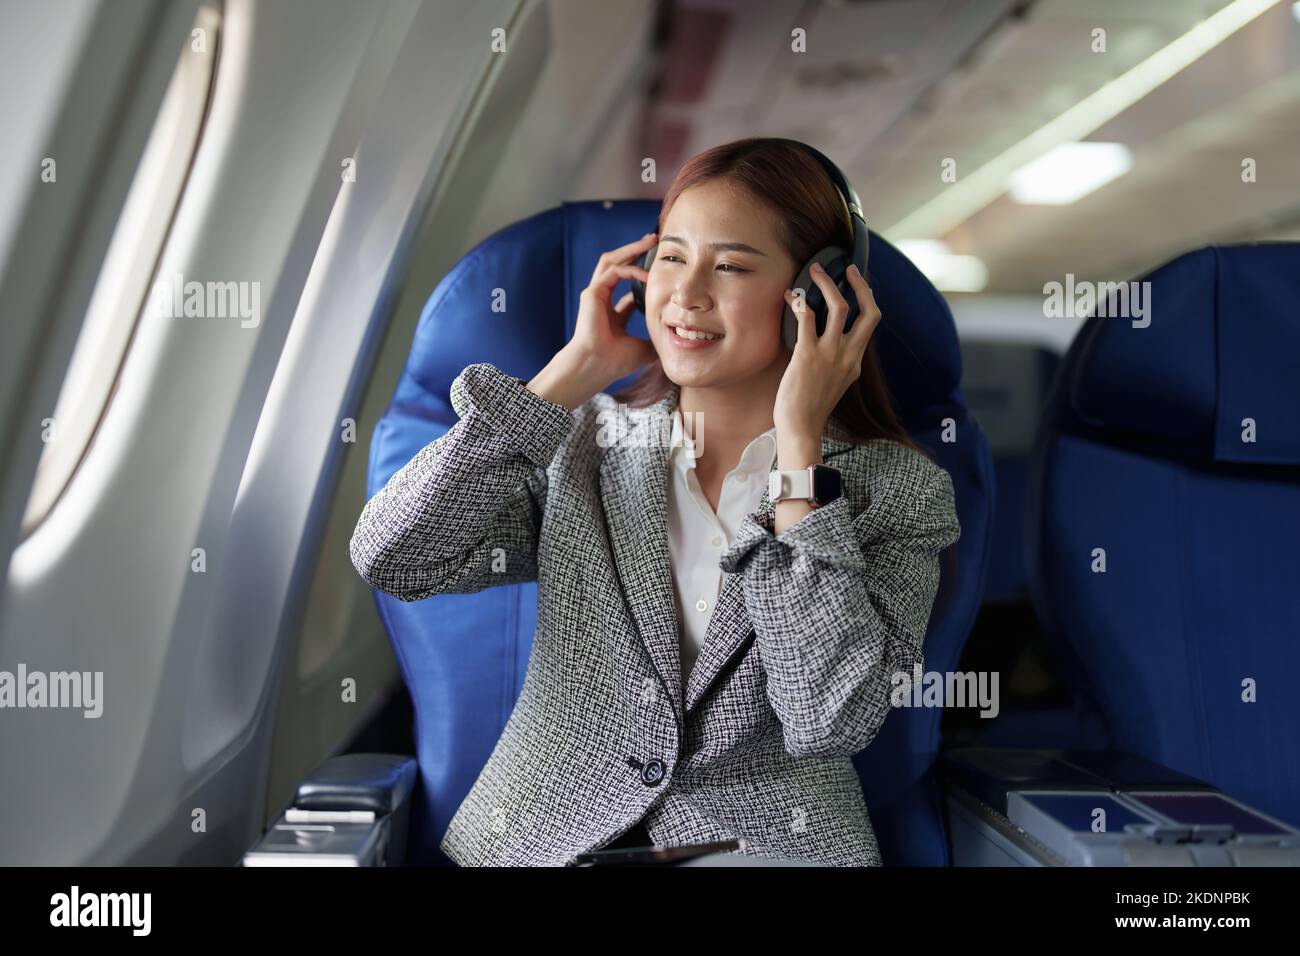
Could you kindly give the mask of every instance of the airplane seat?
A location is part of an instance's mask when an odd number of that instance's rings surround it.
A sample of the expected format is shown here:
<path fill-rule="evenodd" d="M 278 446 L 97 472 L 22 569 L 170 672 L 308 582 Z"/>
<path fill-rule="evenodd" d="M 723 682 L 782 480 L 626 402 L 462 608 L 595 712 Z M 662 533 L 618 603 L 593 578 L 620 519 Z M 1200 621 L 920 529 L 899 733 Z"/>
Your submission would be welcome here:
<path fill-rule="evenodd" d="M 971 408 L 990 440 L 997 493 L 992 547 L 984 596 L 984 604 L 1011 605 L 1029 601 L 1022 547 L 1025 482 L 1037 424 L 1061 357 L 1047 346 L 966 341 L 963 345 L 965 360 L 964 381 Z M 978 381 L 972 381 L 972 366 L 985 365 L 974 374 Z M 985 358 L 1004 354 L 1008 359 Z"/>
<path fill-rule="evenodd" d="M 983 748 L 1039 748 L 1081 750 L 1110 750 L 1111 742 L 1105 725 L 1094 709 L 1077 697 L 1064 706 L 1025 707 L 1013 710 L 1003 710 L 971 739 L 967 745 Z"/>
<path fill-rule="evenodd" d="M 458 419 L 448 399 L 451 382 L 469 363 L 490 362 L 513 376 L 529 379 L 566 343 L 576 322 L 579 298 L 601 253 L 656 228 L 660 202 L 653 200 L 568 202 L 503 228 L 468 252 L 439 283 L 422 312 L 405 368 L 388 407 L 377 424 L 370 449 L 367 495 L 372 496 L 426 444 L 446 432 Z M 438 845 L 449 822 L 488 759 L 522 688 L 536 624 L 536 583 L 498 586 L 472 595 L 447 594 L 408 603 L 376 590 L 375 600 L 413 700 L 419 777 L 413 801 L 408 860 L 413 864 L 448 864 Z M 936 608 L 925 648 L 927 669 L 953 670 L 978 610 L 990 536 L 993 470 L 985 436 L 966 412 L 959 384 L 961 367 L 954 321 L 941 295 L 900 252 L 873 233 L 869 252 L 874 292 L 885 317 L 877 333 L 882 363 L 906 425 L 952 475 L 963 536 L 955 547 L 956 575 L 946 572 L 940 591 L 949 593 L 942 610 Z M 902 709 L 887 721 L 873 744 L 855 758 L 885 862 L 946 864 L 947 844 L 941 798 L 930 772 L 938 750 L 939 709 Z M 644 317 L 636 313 L 628 325 L 634 334 L 646 336 Z M 631 381 L 631 376 L 607 387 L 612 393 Z M 623 280 L 613 294 L 616 302 L 628 286 Z"/>
<path fill-rule="evenodd" d="M 1005 660 L 1006 634 L 1026 630 L 1019 608 L 1032 615 L 1023 549 L 1026 482 L 1038 423 L 1060 364 L 1061 355 L 1046 346 L 995 342 L 963 342 L 966 363 L 964 379 L 972 407 L 990 440 L 997 493 L 990 556 L 982 607 L 988 616 L 970 640 L 996 642 L 999 659 Z M 1063 705 L 1031 703 L 1017 706 L 1006 701 L 1008 670 L 1003 666 L 1002 701 L 995 719 L 977 721 L 965 746 L 1031 748 L 1106 749 L 1105 729 L 1094 713 L 1081 707 L 1077 698 Z M 994 647 L 971 647 L 967 651 L 995 651 Z"/>
<path fill-rule="evenodd" d="M 943 673 L 955 671 L 981 606 L 992 547 L 995 479 L 991 451 L 986 437 L 969 411 L 961 388 L 961 357 L 955 323 L 945 298 L 908 258 L 874 232 L 870 236 L 868 277 L 883 317 L 875 332 L 880 361 L 896 408 L 911 437 L 951 474 L 962 537 L 943 555 L 941 583 L 924 645 L 925 670 Z M 949 842 L 941 789 L 933 769 L 940 746 L 941 708 L 896 708 L 869 746 L 854 757 L 884 865 L 945 866 L 950 864 Z"/>
<path fill-rule="evenodd" d="M 1300 319 L 1300 243 L 1266 243 L 1204 248 L 1183 255 L 1143 277 L 1147 314 L 1133 318 L 1094 316 L 1084 324 L 1065 357 L 1045 409 L 1032 461 L 1026 502 L 1025 545 L 1032 601 L 1081 707 L 1097 715 L 1112 747 L 1198 778 L 1292 825 L 1300 825 L 1300 708 L 1294 704 L 1289 677 L 1300 669 L 1300 567 Z"/>

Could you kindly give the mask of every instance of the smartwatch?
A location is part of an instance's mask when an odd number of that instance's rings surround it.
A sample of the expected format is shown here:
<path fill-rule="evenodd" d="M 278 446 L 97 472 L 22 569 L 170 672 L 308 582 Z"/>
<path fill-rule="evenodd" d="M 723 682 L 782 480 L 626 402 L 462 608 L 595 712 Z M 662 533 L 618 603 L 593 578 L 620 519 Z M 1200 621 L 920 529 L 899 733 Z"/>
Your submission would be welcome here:
<path fill-rule="evenodd" d="M 805 469 L 770 472 L 768 482 L 768 496 L 772 504 L 784 500 L 806 500 L 814 508 L 825 505 L 840 497 L 842 493 L 841 475 L 838 469 L 824 464 L 815 464 Z"/>

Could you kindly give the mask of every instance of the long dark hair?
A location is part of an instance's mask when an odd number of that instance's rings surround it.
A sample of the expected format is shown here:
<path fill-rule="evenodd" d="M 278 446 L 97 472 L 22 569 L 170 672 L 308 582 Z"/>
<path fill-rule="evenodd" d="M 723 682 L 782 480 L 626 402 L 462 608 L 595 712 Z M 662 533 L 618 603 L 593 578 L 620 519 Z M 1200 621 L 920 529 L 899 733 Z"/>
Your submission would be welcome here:
<path fill-rule="evenodd" d="M 661 234 L 668 214 L 679 195 L 686 189 L 716 179 L 726 179 L 775 211 L 780 242 L 792 259 L 803 265 L 820 249 L 829 245 L 852 249 L 852 223 L 841 195 L 824 168 L 810 153 L 780 139 L 752 137 L 715 146 L 686 161 L 672 181 L 662 201 L 657 230 Z M 881 369 L 874 336 L 865 350 L 859 378 L 848 388 L 831 414 L 836 423 L 856 444 L 882 438 L 894 440 L 930 458 L 929 453 L 913 441 L 897 415 Z M 673 384 L 657 358 L 642 370 L 633 382 L 613 396 L 620 402 L 636 408 L 661 401 Z"/>

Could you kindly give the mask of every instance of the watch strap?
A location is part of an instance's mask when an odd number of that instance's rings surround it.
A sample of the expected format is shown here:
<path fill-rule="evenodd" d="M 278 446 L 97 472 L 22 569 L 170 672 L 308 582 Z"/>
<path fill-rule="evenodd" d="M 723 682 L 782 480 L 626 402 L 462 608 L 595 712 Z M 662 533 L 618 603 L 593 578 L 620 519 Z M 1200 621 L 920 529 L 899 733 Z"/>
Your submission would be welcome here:
<path fill-rule="evenodd" d="M 806 500 L 815 505 L 812 467 L 806 469 L 790 470 L 785 471 L 775 470 L 769 473 L 768 486 L 769 500 L 774 503 L 784 500 Z"/>
<path fill-rule="evenodd" d="M 775 470 L 769 473 L 768 486 L 768 499 L 774 503 L 784 500 L 805 500 L 814 508 L 829 504 L 843 495 L 841 474 L 837 468 L 820 462 L 805 469 L 782 471 Z"/>

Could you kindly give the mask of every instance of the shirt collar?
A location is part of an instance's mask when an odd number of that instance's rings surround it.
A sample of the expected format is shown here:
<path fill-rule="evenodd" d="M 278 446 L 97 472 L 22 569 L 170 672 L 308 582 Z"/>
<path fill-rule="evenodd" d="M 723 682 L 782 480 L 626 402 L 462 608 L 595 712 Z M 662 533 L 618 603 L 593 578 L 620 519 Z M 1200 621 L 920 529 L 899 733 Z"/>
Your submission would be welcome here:
<path fill-rule="evenodd" d="M 749 473 L 765 475 L 773 469 L 777 453 L 776 426 L 750 440 L 742 454 L 736 470 Z M 670 458 L 675 467 L 685 471 L 695 468 L 694 443 L 684 426 L 684 421 L 679 408 L 674 408 L 672 414 Z"/>

